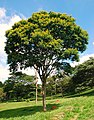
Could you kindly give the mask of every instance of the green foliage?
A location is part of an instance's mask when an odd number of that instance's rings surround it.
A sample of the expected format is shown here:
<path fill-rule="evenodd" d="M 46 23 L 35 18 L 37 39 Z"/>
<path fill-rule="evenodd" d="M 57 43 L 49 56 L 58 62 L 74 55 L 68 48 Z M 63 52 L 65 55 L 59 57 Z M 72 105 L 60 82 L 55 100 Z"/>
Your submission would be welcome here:
<path fill-rule="evenodd" d="M 4 87 L 3 86 L 3 84 L 0 80 L 0 88 Z"/>
<path fill-rule="evenodd" d="M 75 67 L 74 74 L 72 78 L 73 80 L 73 82 L 76 88 L 76 91 L 80 91 L 90 88 L 94 87 L 94 58 L 90 58 L 90 59 L 83 63 Z"/>
<path fill-rule="evenodd" d="M 6 96 L 6 95 L 3 90 L 3 88 L 0 88 L 0 101 L 4 101 Z"/>
<path fill-rule="evenodd" d="M 41 12 L 34 13 L 30 18 L 26 20 L 22 20 L 19 22 L 14 24 L 11 29 L 6 32 L 6 36 L 7 40 L 5 48 L 5 50 L 8 55 L 8 63 L 10 67 L 10 70 L 13 72 L 17 71 L 20 66 L 20 69 L 29 67 L 33 67 L 37 70 L 39 75 L 42 82 L 43 103 L 45 111 L 46 111 L 46 105 L 45 101 L 46 91 L 46 80 L 53 70 L 60 70 L 62 67 L 64 60 L 68 60 L 77 61 L 79 60 L 79 52 L 83 52 L 86 48 L 86 46 L 88 43 L 88 33 L 75 23 L 75 19 L 73 17 L 66 14 L 52 12 L 40 11 Z"/>
<path fill-rule="evenodd" d="M 51 95 L 49 96 L 56 95 L 58 93 L 58 89 L 57 91 L 58 87 L 57 80 L 57 76 L 54 75 L 54 76 L 48 78 L 47 81 L 46 87 L 47 95 Z"/>
<path fill-rule="evenodd" d="M 14 99 L 18 101 L 21 101 L 23 97 L 25 99 L 29 98 L 34 97 L 35 89 L 35 85 L 33 81 L 34 81 L 34 76 L 30 76 L 25 74 L 23 74 L 19 72 L 16 73 L 11 75 L 13 76 L 9 77 L 9 79 L 5 81 L 4 86 L 4 92 L 6 92 L 6 99 L 9 100 Z M 31 93 L 32 91 L 32 95 Z"/>
<path fill-rule="evenodd" d="M 64 95 L 71 93 L 69 94 L 73 94 L 75 88 L 72 80 L 71 77 L 65 74 L 61 76 L 59 75 L 60 76 L 57 75 L 50 77 L 47 79 L 47 86 L 46 84 L 47 90 L 47 95 L 51 95 L 49 96 L 54 95 L 55 95 L 59 93 L 60 95 L 61 93 L 63 98 Z"/>
<path fill-rule="evenodd" d="M 73 93 L 74 87 L 71 77 L 72 76 L 65 75 L 64 77 L 60 79 L 60 85 L 62 90 L 61 91 L 63 97 L 65 94 Z"/>
<path fill-rule="evenodd" d="M 83 63 L 79 65 L 74 68 L 73 67 L 72 73 L 73 74 L 69 76 L 65 74 L 58 74 L 57 77 L 55 76 L 49 78 L 47 82 L 47 95 L 49 92 L 49 95 L 54 94 L 55 94 L 55 90 L 57 95 L 57 93 L 62 93 L 62 97 L 63 96 L 67 94 L 74 94 L 75 92 L 77 93 L 90 89 L 94 87 L 94 58 L 90 58 L 90 59 Z"/>
<path fill-rule="evenodd" d="M 40 76 L 43 76 L 45 72 L 45 77 L 47 77 L 50 73 L 53 68 L 57 68 L 57 64 L 58 66 L 60 65 L 59 63 L 63 62 L 64 59 L 69 59 L 73 61 L 76 60 L 78 61 L 79 56 L 77 51 L 82 52 L 86 49 L 86 45 L 88 44 L 88 36 L 87 32 L 83 30 L 77 25 L 76 26 L 75 20 L 73 17 L 66 14 L 52 12 L 40 11 L 41 12 L 34 13 L 29 19 L 25 20 L 21 20 L 20 22 L 16 23 L 12 26 L 12 29 L 8 30 L 6 33 L 7 40 L 5 50 L 8 55 L 8 63 L 10 66 L 10 70 L 17 70 L 17 66 L 19 65 L 21 69 L 22 68 L 32 67 L 32 66 L 36 65 L 41 79 L 44 79 Z M 42 72 L 42 75 L 40 75 L 40 72 Z"/>

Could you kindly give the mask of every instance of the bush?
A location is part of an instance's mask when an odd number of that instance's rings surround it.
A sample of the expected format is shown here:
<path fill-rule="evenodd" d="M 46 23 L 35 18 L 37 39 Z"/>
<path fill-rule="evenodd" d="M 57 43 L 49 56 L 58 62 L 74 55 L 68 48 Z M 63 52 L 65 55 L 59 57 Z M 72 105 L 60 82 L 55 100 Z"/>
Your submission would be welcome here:
<path fill-rule="evenodd" d="M 2 103 L 5 99 L 6 95 L 7 94 L 3 92 L 3 88 L 0 88 L 0 100 Z"/>

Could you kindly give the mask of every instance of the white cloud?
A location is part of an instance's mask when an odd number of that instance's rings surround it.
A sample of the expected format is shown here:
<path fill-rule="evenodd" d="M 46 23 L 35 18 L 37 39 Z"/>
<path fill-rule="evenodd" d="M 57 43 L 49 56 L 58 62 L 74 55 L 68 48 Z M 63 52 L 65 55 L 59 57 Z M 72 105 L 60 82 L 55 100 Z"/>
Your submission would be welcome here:
<path fill-rule="evenodd" d="M 0 64 L 0 81 L 4 82 L 7 78 L 9 76 L 9 72 L 7 64 L 6 66 L 4 66 Z"/>
<path fill-rule="evenodd" d="M 8 75 L 9 77 L 9 72 L 8 67 L 6 63 L 7 59 L 7 56 L 4 50 L 6 38 L 5 35 L 5 31 L 11 28 L 12 25 L 16 22 L 20 21 L 21 19 L 21 17 L 15 14 L 12 16 L 7 16 L 6 13 L 7 12 L 5 8 L 0 8 L 0 81 L 5 81 L 3 80 L 7 79 Z"/>
<path fill-rule="evenodd" d="M 94 46 L 94 41 L 93 44 Z"/>
<path fill-rule="evenodd" d="M 79 62 L 75 62 L 71 63 L 71 66 L 74 67 L 77 65 L 81 64 L 86 61 L 90 59 L 90 57 L 94 57 L 94 54 L 89 54 L 81 57 Z"/>
<path fill-rule="evenodd" d="M 21 71 L 24 73 L 28 75 L 35 75 L 35 73 L 34 69 L 28 68 L 24 70 Z"/>
<path fill-rule="evenodd" d="M 24 70 L 21 71 L 24 73 L 28 75 L 35 75 L 35 70 L 32 68 L 28 68 Z M 39 76 L 37 72 L 38 82 L 38 84 L 41 84 L 41 81 Z"/>
<path fill-rule="evenodd" d="M 6 12 L 5 8 L 0 8 L 0 19 L 5 17 L 6 16 Z"/>
<path fill-rule="evenodd" d="M 15 14 L 12 16 L 7 16 L 6 13 L 7 12 L 5 8 L 0 8 L 0 81 L 2 81 L 6 80 L 9 75 L 8 65 L 6 64 L 7 58 L 7 56 L 4 50 L 6 38 L 5 35 L 5 31 L 11 28 L 12 25 L 16 22 L 20 21 L 21 19 L 21 17 L 20 16 Z M 71 63 L 71 66 L 75 67 L 73 66 L 80 64 L 89 59 L 89 57 L 94 57 L 94 54 L 90 54 L 92 55 L 86 55 L 80 58 L 80 62 L 75 62 Z M 34 70 L 31 70 L 30 68 L 23 71 L 23 73 L 25 73 L 29 75 L 34 75 Z M 94 42 L 93 43 L 94 45 Z"/>
<path fill-rule="evenodd" d="M 37 9 L 39 10 L 37 11 L 42 11 L 43 9 L 43 7 L 41 7 Z"/>
<path fill-rule="evenodd" d="M 21 17 L 17 15 L 13 15 L 15 16 L 12 16 L 9 22 L 9 26 L 11 26 L 16 22 L 20 21 L 21 19 Z"/>
<path fill-rule="evenodd" d="M 6 30 L 11 29 L 12 25 L 16 22 L 20 21 L 22 18 L 26 19 L 24 15 L 20 14 L 20 16 L 15 14 L 12 16 L 7 16 L 6 13 L 7 12 L 5 8 L 0 8 L 0 81 L 4 82 L 9 76 L 9 72 L 10 73 L 8 69 L 9 69 L 9 68 L 7 64 L 7 56 L 4 50 L 6 40 L 5 33 Z M 27 69 L 22 71 L 22 72 L 27 74 L 28 75 L 34 75 L 34 70 L 29 68 Z"/>

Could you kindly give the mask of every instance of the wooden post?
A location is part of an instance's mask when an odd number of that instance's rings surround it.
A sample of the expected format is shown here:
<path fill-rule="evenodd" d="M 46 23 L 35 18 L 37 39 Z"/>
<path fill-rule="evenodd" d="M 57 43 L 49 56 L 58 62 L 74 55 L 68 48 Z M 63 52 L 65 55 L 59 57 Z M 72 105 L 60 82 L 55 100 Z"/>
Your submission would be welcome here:
<path fill-rule="evenodd" d="M 38 83 L 37 71 L 35 69 L 35 73 L 36 85 L 36 105 L 37 103 L 37 86 L 38 88 L 37 81 Z"/>

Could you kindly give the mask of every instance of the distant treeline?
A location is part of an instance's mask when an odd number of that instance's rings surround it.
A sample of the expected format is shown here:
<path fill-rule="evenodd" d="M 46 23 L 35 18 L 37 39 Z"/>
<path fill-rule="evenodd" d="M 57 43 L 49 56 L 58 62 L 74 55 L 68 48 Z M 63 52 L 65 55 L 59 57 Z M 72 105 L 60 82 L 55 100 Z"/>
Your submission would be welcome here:
<path fill-rule="evenodd" d="M 94 86 L 94 58 L 90 58 L 90 59 L 83 63 L 79 65 L 74 68 L 72 68 L 72 70 L 71 74 L 68 74 L 65 72 L 64 71 L 59 74 L 57 74 L 53 76 L 48 78 L 47 81 L 46 88 L 47 92 L 47 96 L 53 96 L 51 95 L 61 94 L 62 97 L 69 94 L 72 94 L 84 91 L 88 89 L 92 89 Z M 4 82 L 5 83 L 0 82 L 0 101 L 14 100 L 15 101 L 22 101 L 28 99 L 33 100 L 35 97 L 36 86 L 34 80 L 35 82 L 35 76 L 31 76 L 24 74 L 21 73 L 21 72 L 17 72 L 19 73 L 13 74 Z M 38 96 L 41 96 L 41 85 L 38 85 Z"/>

